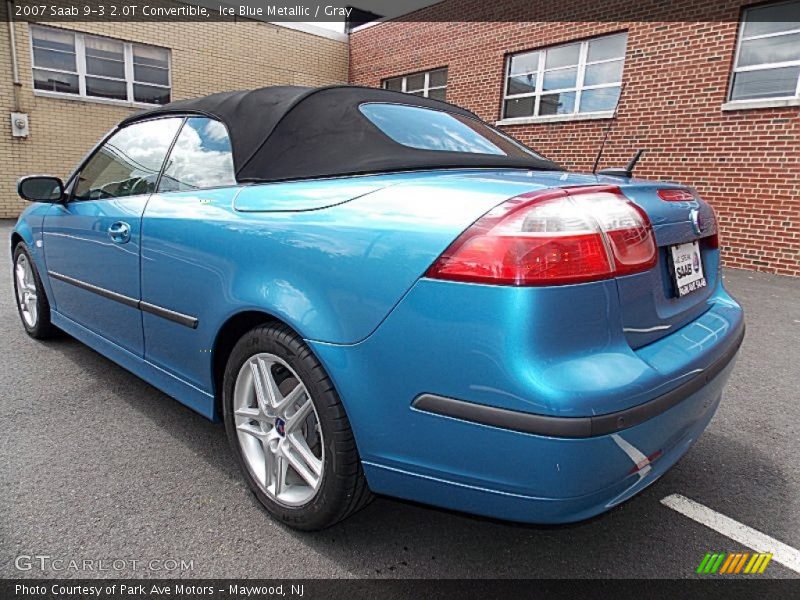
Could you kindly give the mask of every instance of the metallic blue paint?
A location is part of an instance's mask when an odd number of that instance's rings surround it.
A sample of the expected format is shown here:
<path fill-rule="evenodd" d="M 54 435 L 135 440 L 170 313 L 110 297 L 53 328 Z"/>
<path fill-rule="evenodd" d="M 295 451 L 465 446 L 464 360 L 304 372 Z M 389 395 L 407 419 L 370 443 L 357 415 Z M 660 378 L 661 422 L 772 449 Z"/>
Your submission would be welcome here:
<path fill-rule="evenodd" d="M 707 221 L 712 213 L 703 201 L 664 203 L 654 192 L 669 185 L 612 177 L 513 170 L 443 170 L 244 186 L 27 208 L 14 229 L 30 247 L 50 299 L 55 324 L 205 416 L 216 419 L 213 356 L 223 326 L 242 312 L 257 311 L 287 323 L 305 339 L 331 376 L 347 410 L 372 490 L 470 512 L 524 521 L 559 522 L 585 518 L 620 503 L 652 482 L 688 450 L 712 417 L 733 364 L 687 399 L 656 417 L 612 435 L 573 440 L 525 434 L 426 413 L 410 407 L 415 396 L 430 393 L 511 410 L 561 417 L 599 415 L 635 406 L 676 388 L 726 354 L 743 326 L 742 310 L 721 286 L 718 250 L 701 243 L 709 287 L 680 299 L 673 297 L 666 264 L 668 245 L 696 239 L 688 214 L 697 209 Z M 552 187 L 599 184 L 614 184 L 649 214 L 660 250 L 658 264 L 649 272 L 580 285 L 525 288 L 436 281 L 422 277 L 430 265 L 464 229 L 496 205 L 519 194 Z M 48 269 L 199 320 L 196 329 L 108 300 L 47 276 Z M 131 241 L 120 245 L 108 238 L 108 226 L 120 220 L 131 225 Z M 661 452 L 650 465 L 645 457 Z"/>
<path fill-rule="evenodd" d="M 140 231 L 141 218 L 148 198 L 145 194 L 117 199 L 82 201 L 54 205 L 44 218 L 43 235 L 47 269 L 135 299 L 140 297 L 139 267 L 141 238 Z M 108 338 L 138 356 L 144 356 L 144 341 L 142 332 L 140 311 L 136 308 L 122 304 L 50 277 L 54 296 L 57 303 L 57 310 L 94 332 Z M 110 230 L 113 224 L 126 222 L 131 230 L 130 241 L 118 244 L 112 239 Z"/>
<path fill-rule="evenodd" d="M 718 283 L 702 317 L 639 350 L 632 349 L 623 335 L 615 281 L 546 288 L 509 288 L 422 279 L 371 337 L 357 345 L 347 346 L 313 343 L 312 348 L 328 367 L 340 393 L 348 401 L 347 410 L 374 491 L 488 515 L 537 522 L 569 521 L 590 516 L 638 491 L 684 453 L 704 428 L 717 406 L 730 366 L 699 392 L 661 415 L 614 435 L 580 439 L 563 439 L 525 434 L 460 421 L 411 409 L 409 401 L 424 392 L 518 411 L 564 417 L 589 416 L 617 411 L 646 402 L 675 388 L 715 362 L 737 338 L 743 325 L 742 311 Z M 657 451 L 664 453 L 645 481 L 630 478 L 631 454 L 646 457 Z M 380 390 L 380 403 L 374 400 L 375 390 Z"/>

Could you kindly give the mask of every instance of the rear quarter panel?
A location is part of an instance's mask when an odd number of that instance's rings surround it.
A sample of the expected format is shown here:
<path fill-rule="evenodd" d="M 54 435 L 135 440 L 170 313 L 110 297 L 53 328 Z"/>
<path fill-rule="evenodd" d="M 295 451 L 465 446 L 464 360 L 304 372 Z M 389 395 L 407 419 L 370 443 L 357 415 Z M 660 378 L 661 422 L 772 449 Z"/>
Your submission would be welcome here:
<path fill-rule="evenodd" d="M 527 182 L 507 182 L 486 174 L 466 180 L 443 175 L 404 175 L 386 176 L 381 189 L 363 195 L 367 178 L 329 180 L 330 195 L 341 199 L 347 186 L 355 199 L 321 209 L 236 211 L 236 196 L 246 192 L 249 209 L 258 204 L 254 198 L 259 192 L 265 194 L 264 208 L 284 206 L 280 184 L 153 195 L 144 214 L 142 250 L 142 300 L 198 318 L 198 327 L 194 330 L 145 314 L 146 358 L 206 391 L 212 391 L 211 351 L 218 331 L 228 319 L 241 312 L 255 310 L 266 312 L 291 325 L 304 339 L 337 344 L 353 344 L 367 337 L 378 325 L 452 240 L 489 209 L 511 196 L 537 186 Z"/>

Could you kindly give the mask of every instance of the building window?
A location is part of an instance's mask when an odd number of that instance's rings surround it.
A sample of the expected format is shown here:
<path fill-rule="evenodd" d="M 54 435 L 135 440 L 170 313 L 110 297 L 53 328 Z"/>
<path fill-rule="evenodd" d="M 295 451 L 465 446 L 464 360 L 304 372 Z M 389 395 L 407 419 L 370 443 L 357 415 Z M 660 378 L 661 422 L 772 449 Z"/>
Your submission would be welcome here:
<path fill-rule="evenodd" d="M 800 98 L 800 0 L 792 1 L 746 9 L 743 14 L 730 93 L 730 101 L 743 101 L 769 99 Z"/>
<path fill-rule="evenodd" d="M 447 77 L 447 68 L 443 68 L 434 70 L 410 75 L 391 78 L 383 80 L 382 85 L 384 89 L 392 90 L 435 99 L 444 101 L 446 97 Z"/>
<path fill-rule="evenodd" d="M 614 110 L 619 99 L 627 40 L 627 33 L 621 33 L 509 56 L 507 60 L 503 110 L 503 117 L 507 119 L 590 113 L 606 113 Z"/>
<path fill-rule="evenodd" d="M 89 98 L 98 98 L 150 104 L 166 104 L 171 100 L 170 53 L 168 49 L 127 42 L 59 29 L 31 25 L 30 29 L 33 63 L 33 85 L 36 90 L 66 94 Z"/>

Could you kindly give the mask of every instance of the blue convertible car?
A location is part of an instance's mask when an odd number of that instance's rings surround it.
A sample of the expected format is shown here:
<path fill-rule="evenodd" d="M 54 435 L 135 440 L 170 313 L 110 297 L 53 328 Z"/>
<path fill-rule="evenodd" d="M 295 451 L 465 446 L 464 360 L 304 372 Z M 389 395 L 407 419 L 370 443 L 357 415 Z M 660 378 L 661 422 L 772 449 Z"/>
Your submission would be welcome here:
<path fill-rule="evenodd" d="M 722 286 L 715 213 L 691 188 L 624 176 L 572 174 L 453 105 L 384 90 L 339 86 L 323 88 L 280 87 L 220 94 L 174 103 L 126 119 L 93 149 L 67 181 L 39 175 L 21 179 L 18 193 L 34 203 L 22 214 L 12 236 L 15 291 L 23 326 L 34 339 L 62 329 L 209 419 L 222 419 L 246 482 L 271 514 L 297 528 L 318 530 L 362 508 L 374 492 L 505 519 L 553 523 L 584 519 L 615 506 L 650 485 L 684 454 L 707 426 L 718 405 L 744 333 L 743 312 Z"/>

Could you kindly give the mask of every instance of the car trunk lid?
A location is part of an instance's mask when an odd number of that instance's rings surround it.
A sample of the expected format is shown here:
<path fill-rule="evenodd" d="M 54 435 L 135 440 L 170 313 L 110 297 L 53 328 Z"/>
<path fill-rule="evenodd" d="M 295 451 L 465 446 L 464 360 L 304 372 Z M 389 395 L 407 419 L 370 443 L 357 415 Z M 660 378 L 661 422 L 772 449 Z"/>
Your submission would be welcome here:
<path fill-rule="evenodd" d="M 644 272 L 616 278 L 625 336 L 633 348 L 641 347 L 669 334 L 703 314 L 709 307 L 709 300 L 717 283 L 719 260 L 716 235 L 717 227 L 712 208 L 690 189 L 670 184 L 632 181 L 619 186 L 624 195 L 646 212 L 651 221 L 658 249 L 658 260 L 653 268 Z M 658 190 L 683 190 L 687 200 L 664 200 L 677 195 L 669 192 L 660 194 Z M 686 293 L 679 293 L 676 270 L 688 275 L 680 278 Z M 705 279 L 705 285 L 701 287 L 702 279 L 693 284 L 686 282 L 700 276 L 701 271 Z M 673 255 L 673 248 L 681 250 Z"/>

